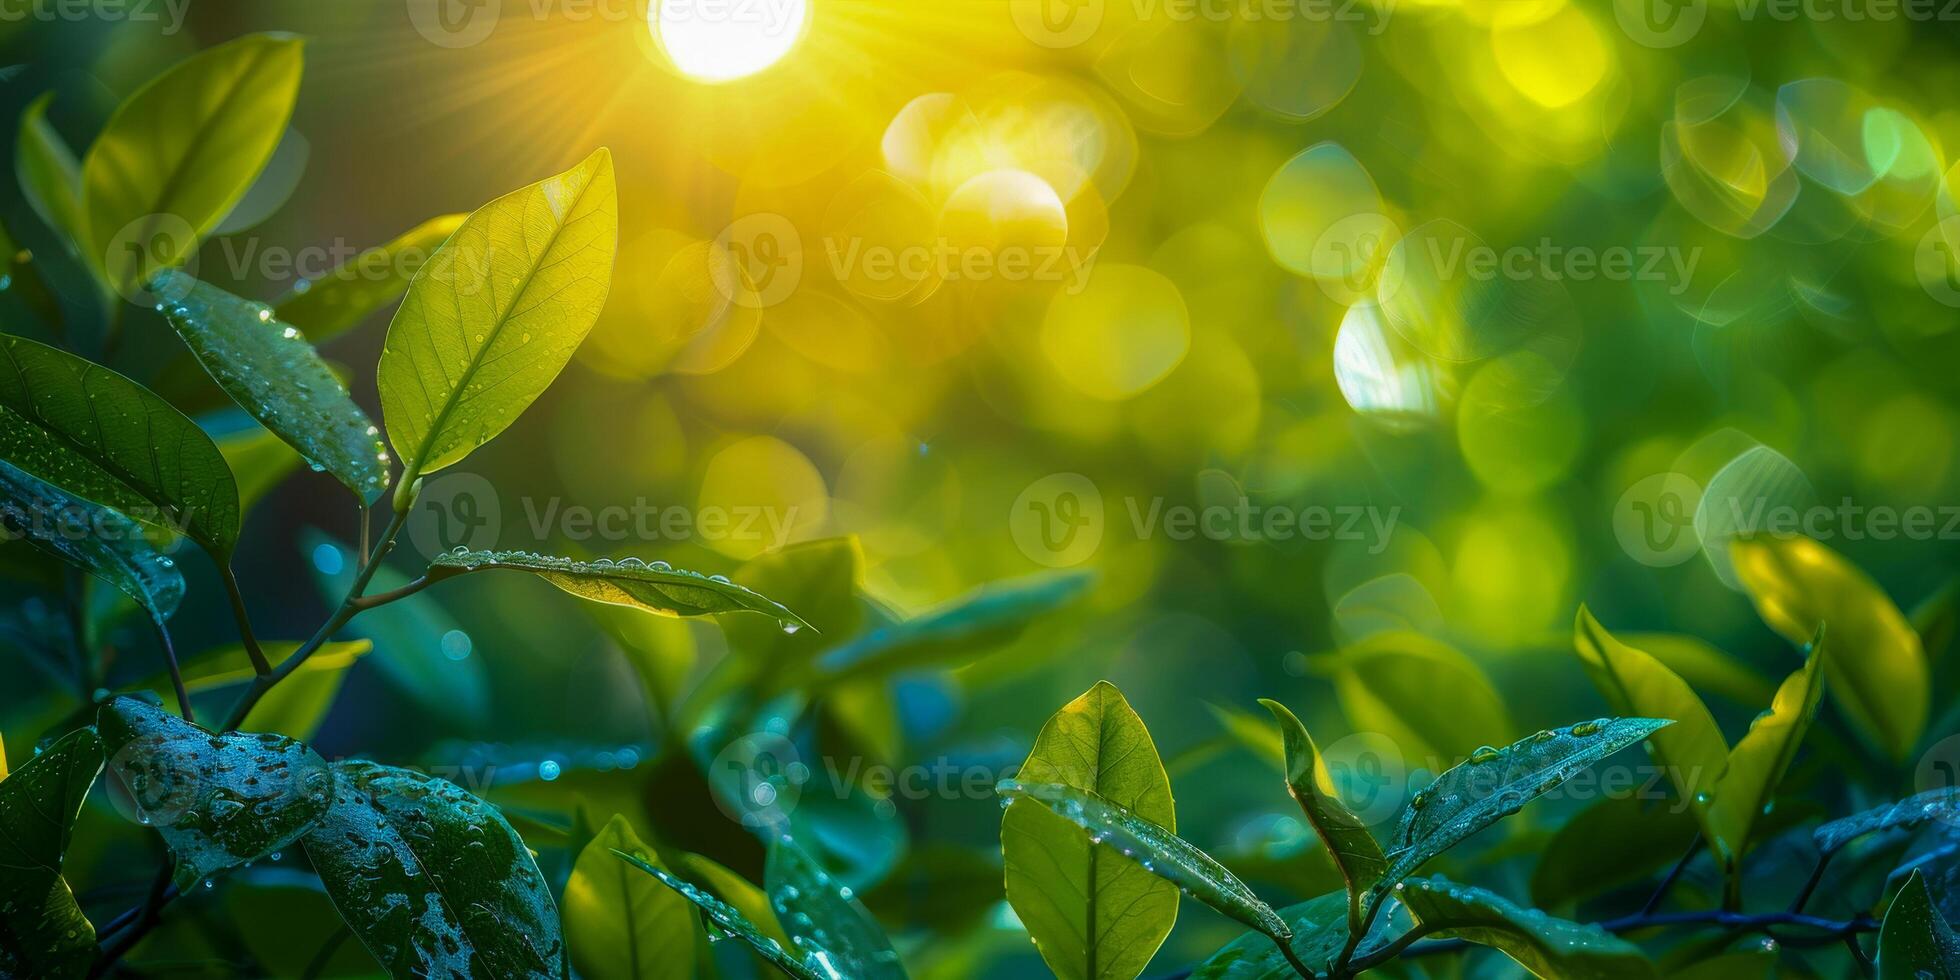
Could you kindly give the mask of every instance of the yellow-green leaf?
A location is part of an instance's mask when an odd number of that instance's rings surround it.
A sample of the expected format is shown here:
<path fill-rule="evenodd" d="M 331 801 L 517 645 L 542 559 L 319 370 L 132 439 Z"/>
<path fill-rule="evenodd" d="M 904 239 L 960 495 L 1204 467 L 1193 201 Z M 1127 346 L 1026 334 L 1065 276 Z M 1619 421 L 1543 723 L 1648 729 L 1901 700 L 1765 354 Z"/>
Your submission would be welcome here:
<path fill-rule="evenodd" d="M 635 608 L 660 615 L 681 617 L 740 612 L 760 613 L 777 621 L 781 629 L 794 634 L 808 625 L 792 611 L 769 598 L 723 578 L 675 568 L 662 561 L 648 563 L 636 558 L 587 562 L 526 552 L 467 551 L 438 554 L 430 563 L 427 576 L 433 581 L 484 570 L 522 571 L 539 577 L 568 593 L 592 601 Z"/>
<path fill-rule="evenodd" d="M 1616 635 L 1627 645 L 1647 653 L 1678 675 L 1699 693 L 1715 694 L 1741 705 L 1766 704 L 1774 695 L 1776 684 L 1772 679 L 1739 662 L 1722 650 L 1696 637 L 1682 634 L 1655 632 L 1623 632 Z"/>
<path fill-rule="evenodd" d="M 1349 925 L 1351 933 L 1361 930 L 1361 898 L 1387 868 L 1383 851 L 1362 820 L 1345 805 L 1310 734 L 1294 713 L 1275 700 L 1261 699 L 1281 728 L 1285 749 L 1287 786 L 1344 878 L 1350 898 Z"/>
<path fill-rule="evenodd" d="M 69 251 L 78 258 L 83 256 L 89 240 L 81 208 L 81 169 L 73 151 L 46 119 L 46 113 L 55 93 L 48 92 L 35 99 L 22 113 L 16 145 L 15 167 L 18 180 L 29 205 Z"/>
<path fill-rule="evenodd" d="M 470 215 L 429 262 L 418 271 L 389 328 L 377 375 L 388 436 L 404 467 L 403 484 L 458 461 L 505 429 L 548 387 L 592 328 L 609 290 L 618 235 L 617 197 L 611 154 L 603 147 L 571 170 L 498 198 Z"/>
<path fill-rule="evenodd" d="M 788 948 L 790 940 L 778 921 L 766 895 L 761 888 L 725 866 L 700 854 L 686 853 L 677 858 L 689 877 L 702 882 L 723 901 L 746 917 L 762 935 Z"/>
<path fill-rule="evenodd" d="M 1512 740 L 1513 726 L 1501 698 L 1482 669 L 1466 655 L 1442 641 L 1411 631 L 1377 633 L 1340 651 L 1334 679 L 1336 693 L 1353 731 L 1381 732 L 1395 741 L 1412 761 L 1440 770 L 1484 744 L 1500 744 Z M 1435 710 L 1442 703 L 1450 706 L 1448 711 Z"/>
<path fill-rule="evenodd" d="M 615 857 L 639 869 L 696 906 L 711 919 L 722 933 L 747 944 L 762 958 L 796 980 L 836 980 L 837 975 L 834 970 L 819 971 L 812 965 L 814 958 L 807 960 L 794 955 L 777 939 L 766 935 L 739 910 L 702 888 L 675 876 L 666 870 L 624 852 L 613 851 Z"/>
<path fill-rule="evenodd" d="M 1016 800 L 1004 812 L 1001 831 L 1007 897 L 1051 970 L 1062 980 L 1130 980 L 1142 971 L 1174 925 L 1179 897 L 1178 888 L 1120 857 L 1102 853 L 1075 824 L 1034 801 Z M 1054 715 L 1043 728 L 1018 776 L 1022 781 L 1061 784 L 1101 797 L 1170 832 L 1175 832 L 1175 815 L 1168 777 L 1143 722 L 1113 685 L 1102 681 Z"/>
<path fill-rule="evenodd" d="M 415 275 L 465 220 L 463 213 L 432 218 L 383 245 L 363 251 L 322 278 L 300 284 L 273 304 L 278 319 L 298 326 L 314 344 L 320 344 L 352 328 L 368 316 L 402 297 Z"/>
<path fill-rule="evenodd" d="M 1823 626 L 1827 626 L 1825 670 L 1835 700 L 1852 725 L 1895 761 L 1906 759 L 1923 733 L 1929 712 L 1930 669 L 1920 639 L 1893 601 L 1862 571 L 1834 551 L 1806 537 L 1738 539 L 1733 546 L 1735 569 L 1765 622 L 1795 645 L 1805 643 Z"/>
<path fill-rule="evenodd" d="M 685 898 L 614 856 L 614 851 L 631 854 L 648 863 L 658 863 L 651 849 L 638 838 L 624 817 L 616 814 L 579 854 L 564 889 L 561 909 L 564 935 L 574 969 L 591 980 L 688 980 L 694 976 L 696 919 L 693 908 Z"/>
<path fill-rule="evenodd" d="M 117 109 L 87 153 L 82 166 L 82 207 L 90 232 L 90 258 L 109 286 L 127 295 L 145 285 L 156 272 L 181 265 L 242 198 L 265 167 L 284 132 L 298 92 L 303 65 L 302 41 L 288 34 L 252 34 L 205 51 L 169 69 L 131 95 Z"/>
<path fill-rule="evenodd" d="M 1728 868 L 1733 869 L 1748 848 L 1752 826 L 1773 800 L 1776 787 L 1791 764 L 1816 712 L 1823 693 L 1822 667 L 1827 655 L 1813 644 L 1803 668 L 1787 677 L 1769 708 L 1752 723 L 1748 732 L 1731 750 L 1726 770 L 1714 786 L 1708 805 L 1708 824 L 1715 829 L 1717 852 Z"/>
<path fill-rule="evenodd" d="M 1681 799 L 1691 801 L 1714 785 L 1728 764 L 1729 746 L 1712 715 L 1687 682 L 1656 658 L 1613 637 L 1582 604 L 1575 625 L 1575 646 L 1594 682 L 1613 709 L 1620 714 L 1673 719 L 1675 723 L 1654 733 L 1648 741 L 1650 753 L 1674 784 Z M 1696 808 L 1698 819 L 1704 814 Z"/>

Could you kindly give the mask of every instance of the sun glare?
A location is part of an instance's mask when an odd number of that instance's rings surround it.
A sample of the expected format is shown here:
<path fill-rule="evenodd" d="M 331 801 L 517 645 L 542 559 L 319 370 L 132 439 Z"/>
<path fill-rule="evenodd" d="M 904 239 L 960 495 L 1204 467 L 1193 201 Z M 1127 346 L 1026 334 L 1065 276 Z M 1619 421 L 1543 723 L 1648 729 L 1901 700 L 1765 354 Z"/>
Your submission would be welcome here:
<path fill-rule="evenodd" d="M 808 0 L 657 0 L 649 7 L 650 26 L 656 41 L 677 69 L 691 79 L 713 83 L 730 81 L 759 73 L 782 59 L 796 44 L 808 21 Z"/>

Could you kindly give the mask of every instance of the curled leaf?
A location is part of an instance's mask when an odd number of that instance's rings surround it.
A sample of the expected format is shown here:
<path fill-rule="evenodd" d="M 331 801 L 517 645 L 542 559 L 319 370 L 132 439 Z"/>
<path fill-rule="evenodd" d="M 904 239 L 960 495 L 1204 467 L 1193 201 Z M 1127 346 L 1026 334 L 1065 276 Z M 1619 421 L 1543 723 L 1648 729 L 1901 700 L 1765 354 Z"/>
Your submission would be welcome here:
<path fill-rule="evenodd" d="M 1295 714 L 1277 701 L 1261 699 L 1281 728 L 1285 749 L 1287 786 L 1317 835 L 1322 840 L 1347 885 L 1350 901 L 1349 927 L 1352 932 L 1361 929 L 1361 898 L 1386 869 L 1386 858 L 1364 821 L 1345 805 L 1313 740 Z"/>

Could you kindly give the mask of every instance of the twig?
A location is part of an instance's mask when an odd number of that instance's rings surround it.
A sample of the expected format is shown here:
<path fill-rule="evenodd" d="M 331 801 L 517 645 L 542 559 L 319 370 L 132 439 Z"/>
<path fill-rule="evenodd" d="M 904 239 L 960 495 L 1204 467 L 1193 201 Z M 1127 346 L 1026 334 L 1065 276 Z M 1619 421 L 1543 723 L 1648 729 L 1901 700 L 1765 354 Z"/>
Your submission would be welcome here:
<path fill-rule="evenodd" d="M 355 609 L 363 611 L 391 603 L 415 594 L 432 585 L 432 580 L 425 575 L 399 588 L 386 592 L 354 599 L 352 603 Z"/>
<path fill-rule="evenodd" d="M 1793 913 L 1801 912 L 1809 899 L 1819 885 L 1827 867 L 1834 856 L 1835 851 L 1828 851 L 1821 854 L 1820 858 L 1813 871 L 1788 910 Z"/>
<path fill-rule="evenodd" d="M 119 938 L 103 947 L 89 973 L 91 980 L 103 975 L 122 957 L 138 944 L 160 919 L 162 908 L 177 894 L 172 882 L 172 865 L 167 860 L 160 869 L 144 903 L 132 914 L 126 913 L 111 924 L 111 930 L 127 920 L 128 928 Z"/>
<path fill-rule="evenodd" d="M 251 626 L 248 613 L 235 574 L 228 563 L 219 565 L 219 573 L 228 596 L 241 638 L 256 674 L 263 676 L 270 672 L 271 668 Z"/>
<path fill-rule="evenodd" d="M 163 622 L 155 617 L 150 617 L 161 647 L 179 706 L 181 717 L 188 722 L 195 722 L 192 706 L 168 629 Z M 86 704 L 92 698 L 85 697 Z"/>
<path fill-rule="evenodd" d="M 1702 835 L 1697 831 L 1685 852 L 1672 868 L 1641 909 L 1640 915 L 1649 915 L 1656 911 L 1670 890 L 1701 850 Z"/>
<path fill-rule="evenodd" d="M 1683 925 L 1713 925 L 1741 931 L 1758 932 L 1770 935 L 1783 945 L 1798 947 L 1825 945 L 1842 942 L 1879 929 L 1880 921 L 1866 915 L 1842 921 L 1789 912 L 1750 915 L 1724 910 L 1708 910 L 1631 916 L 1599 923 L 1598 928 L 1616 934 Z M 1447 940 L 1410 944 L 1405 937 L 1353 961 L 1348 970 L 1357 972 L 1378 966 L 1397 956 L 1408 958 L 1460 951 L 1474 945 L 1462 940 Z M 1779 927 L 1789 927 L 1817 931 L 1808 935 L 1789 935 L 1771 931 Z"/>

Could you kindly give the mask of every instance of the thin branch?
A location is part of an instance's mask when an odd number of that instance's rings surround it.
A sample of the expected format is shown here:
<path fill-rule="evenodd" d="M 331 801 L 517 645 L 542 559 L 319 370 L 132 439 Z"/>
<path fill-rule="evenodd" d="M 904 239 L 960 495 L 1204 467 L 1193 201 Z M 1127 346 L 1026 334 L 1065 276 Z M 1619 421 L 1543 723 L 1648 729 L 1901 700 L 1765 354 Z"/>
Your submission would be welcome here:
<path fill-rule="evenodd" d="M 253 631 L 243 597 L 235 575 L 229 563 L 219 565 L 220 577 L 224 585 L 241 638 L 256 674 L 263 676 L 269 673 L 272 669 Z"/>
<path fill-rule="evenodd" d="M 1631 916 L 1599 923 L 1598 927 L 1606 932 L 1620 934 L 1673 926 L 1708 925 L 1769 935 L 1783 945 L 1801 947 L 1837 944 L 1880 929 L 1880 921 L 1867 915 L 1841 921 L 1788 912 L 1749 915 L 1725 910 L 1708 910 Z M 1391 951 L 1408 958 L 1462 951 L 1474 945 L 1462 940 L 1451 939 L 1410 945 L 1400 940 L 1354 961 L 1349 968 L 1355 972 L 1378 966 L 1392 958 Z M 1794 935 L 1773 930 L 1784 927 L 1811 930 L 1815 932 Z"/>
<path fill-rule="evenodd" d="M 122 957 L 135 947 L 160 919 L 162 909 L 178 893 L 172 882 L 172 865 L 166 860 L 153 883 L 145 901 L 133 914 L 126 913 L 111 924 L 110 931 L 127 921 L 128 929 L 114 941 L 104 945 L 89 973 L 91 980 L 103 976 Z"/>
<path fill-rule="evenodd" d="M 194 713 L 170 635 L 166 626 L 160 619 L 151 616 L 151 621 L 162 649 L 179 706 L 181 717 L 188 722 L 195 722 Z"/>
<path fill-rule="evenodd" d="M 1686 851 L 1676 863 L 1641 909 L 1640 915 L 1649 915 L 1656 911 L 1670 890 L 1701 850 L 1702 842 L 1702 835 L 1698 830 L 1691 840 Z"/>
<path fill-rule="evenodd" d="M 359 530 L 357 553 L 361 567 L 365 568 L 369 561 L 369 546 L 371 527 L 371 508 L 364 505 L 360 507 Z"/>
<path fill-rule="evenodd" d="M 1793 913 L 1800 913 L 1820 883 L 1826 869 L 1834 855 L 1835 851 L 1827 851 L 1822 854 L 1813 871 L 1788 910 Z"/>
<path fill-rule="evenodd" d="M 350 600 L 356 610 L 363 611 L 385 605 L 416 594 L 432 584 L 432 580 L 425 575 L 399 588 L 386 592 Z"/>

